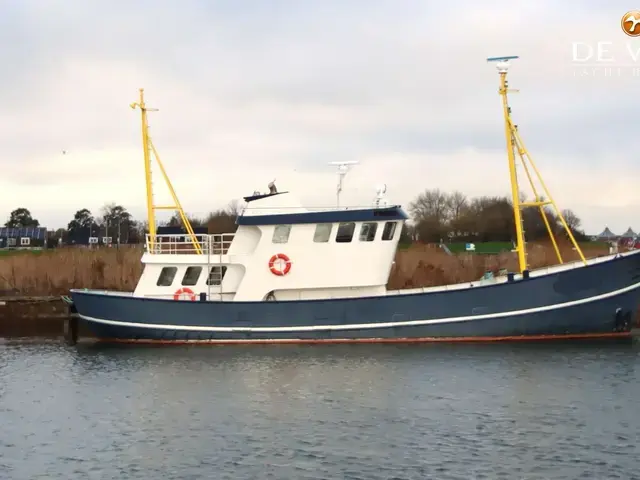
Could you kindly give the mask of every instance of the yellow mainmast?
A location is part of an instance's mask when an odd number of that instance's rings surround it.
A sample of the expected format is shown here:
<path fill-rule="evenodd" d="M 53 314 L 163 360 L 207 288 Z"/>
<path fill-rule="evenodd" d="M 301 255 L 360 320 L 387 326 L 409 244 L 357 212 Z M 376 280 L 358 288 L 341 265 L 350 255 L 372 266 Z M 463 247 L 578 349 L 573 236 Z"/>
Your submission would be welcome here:
<path fill-rule="evenodd" d="M 149 233 L 150 238 L 149 247 L 153 249 L 153 244 L 156 240 L 156 233 L 155 210 L 173 210 L 178 212 L 197 254 L 201 254 L 202 250 L 188 218 L 185 214 L 164 168 L 157 151 L 154 146 L 148 132 L 148 128 L 147 111 L 157 111 L 157 109 L 151 109 L 146 106 L 144 99 L 144 88 L 139 90 L 139 101 L 131 103 L 130 106 L 134 110 L 137 106 L 141 111 L 142 136 L 145 171 Z M 168 189 L 174 201 L 174 205 L 166 206 L 155 206 L 153 198 L 153 188 L 151 174 L 151 152 L 153 152 Z"/>
<path fill-rule="evenodd" d="M 510 177 L 516 234 L 516 251 L 518 256 L 519 268 L 521 273 L 528 268 L 521 208 L 530 207 L 537 207 L 543 220 L 560 264 L 564 263 L 553 232 L 544 209 L 545 205 L 551 205 L 561 222 L 578 254 L 585 265 L 587 262 L 581 250 L 563 216 L 552 197 L 536 166 L 525 147 L 516 127 L 511 118 L 511 110 L 508 103 L 508 92 L 518 92 L 508 88 L 507 75 L 510 64 L 510 60 L 520 58 L 517 56 L 508 56 L 504 57 L 491 57 L 486 60 L 490 62 L 497 62 L 497 67 L 500 77 L 500 85 L 499 92 L 502 99 Z M 521 161 L 521 164 L 527 176 L 535 198 L 534 202 L 521 202 L 519 196 L 519 188 L 516 167 L 516 151 Z M 526 161 L 528 161 L 539 181 L 548 200 L 539 195 Z"/>

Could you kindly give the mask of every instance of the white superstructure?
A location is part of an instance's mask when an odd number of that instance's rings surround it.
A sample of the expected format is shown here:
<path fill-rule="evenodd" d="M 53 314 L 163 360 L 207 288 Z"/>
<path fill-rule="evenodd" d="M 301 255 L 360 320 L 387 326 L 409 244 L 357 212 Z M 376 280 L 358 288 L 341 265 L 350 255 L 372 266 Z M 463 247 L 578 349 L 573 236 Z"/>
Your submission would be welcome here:
<path fill-rule="evenodd" d="M 381 199 L 383 192 L 380 188 L 375 206 L 336 208 L 315 211 L 304 208 L 288 192 L 278 193 L 273 189 L 271 193 L 244 198 L 248 202 L 238 218 L 238 228 L 235 234 L 195 235 L 200 254 L 189 235 L 147 235 L 143 274 L 133 296 L 198 300 L 202 294 L 209 300 L 239 301 L 300 300 L 384 295 L 406 214 L 397 206 L 387 207 Z"/>

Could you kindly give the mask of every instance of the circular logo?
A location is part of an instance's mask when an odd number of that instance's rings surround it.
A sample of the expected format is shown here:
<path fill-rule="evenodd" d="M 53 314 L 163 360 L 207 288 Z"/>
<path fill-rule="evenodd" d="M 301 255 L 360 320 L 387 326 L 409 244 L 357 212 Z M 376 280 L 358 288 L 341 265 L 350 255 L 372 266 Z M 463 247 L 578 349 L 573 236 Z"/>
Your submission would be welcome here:
<path fill-rule="evenodd" d="M 621 23 L 621 27 L 625 34 L 632 37 L 636 37 L 640 36 L 640 10 L 633 10 L 627 12 L 622 16 Z"/>

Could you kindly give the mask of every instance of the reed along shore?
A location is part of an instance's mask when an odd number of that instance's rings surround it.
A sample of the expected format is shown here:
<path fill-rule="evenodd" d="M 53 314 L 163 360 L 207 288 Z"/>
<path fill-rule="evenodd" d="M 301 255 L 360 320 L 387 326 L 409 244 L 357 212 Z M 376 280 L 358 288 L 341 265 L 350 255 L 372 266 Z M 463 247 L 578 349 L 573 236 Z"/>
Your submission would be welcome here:
<path fill-rule="evenodd" d="M 143 252 L 141 245 L 118 248 L 104 248 L 92 250 L 85 248 L 61 248 L 36 254 L 29 252 L 18 252 L 8 255 L 0 255 L 0 296 L 51 296 L 66 295 L 71 288 L 82 288 L 133 291 L 142 272 L 141 256 Z M 485 254 L 464 253 L 451 255 L 435 244 L 415 244 L 398 250 L 388 283 L 388 289 L 398 289 L 435 286 L 477 280 L 488 270 L 495 274 L 504 269 L 517 271 L 517 261 L 515 253 Z M 553 265 L 559 263 L 551 243 L 530 243 L 528 247 L 528 259 L 531 269 Z M 607 247 L 600 244 L 582 244 L 584 256 L 588 258 L 609 254 Z M 568 243 L 561 245 L 561 254 L 565 262 L 579 260 L 578 254 Z"/>

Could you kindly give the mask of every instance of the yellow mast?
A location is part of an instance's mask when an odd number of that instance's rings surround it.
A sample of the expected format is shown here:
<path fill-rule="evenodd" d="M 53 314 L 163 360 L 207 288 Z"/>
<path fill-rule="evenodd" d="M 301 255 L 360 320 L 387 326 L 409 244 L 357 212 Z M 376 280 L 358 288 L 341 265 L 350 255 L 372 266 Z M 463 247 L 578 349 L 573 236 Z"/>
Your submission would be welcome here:
<path fill-rule="evenodd" d="M 511 189 L 516 233 L 516 250 L 521 274 L 528 267 L 521 208 L 530 207 L 537 207 L 540 213 L 558 258 L 559 263 L 564 263 L 554 235 L 544 209 L 545 205 L 551 205 L 566 231 L 569 238 L 584 264 L 587 264 L 586 260 L 563 216 L 552 197 L 534 162 L 524 145 L 517 129 L 511 118 L 511 109 L 508 103 L 508 92 L 518 92 L 508 88 L 507 74 L 510 64 L 510 60 L 520 58 L 517 56 L 508 56 L 504 57 L 491 57 L 486 60 L 490 62 L 497 62 L 497 67 L 500 77 L 500 84 L 499 93 L 502 98 L 503 112 L 505 123 L 505 133 L 509 165 Z M 531 202 L 521 202 L 519 196 L 519 187 L 516 168 L 516 151 L 521 161 L 521 163 L 533 192 L 535 200 Z M 533 169 L 548 200 L 539 195 L 528 166 L 527 161 Z"/>
<path fill-rule="evenodd" d="M 139 89 L 139 101 L 131 103 L 130 106 L 134 110 L 137 106 L 141 111 L 141 123 L 146 185 L 148 221 L 149 225 L 149 235 L 150 237 L 149 246 L 152 250 L 156 239 L 156 233 L 155 210 L 172 210 L 177 211 L 189 236 L 192 243 L 197 254 L 201 254 L 202 252 L 199 242 L 194 232 L 189 220 L 185 214 L 161 161 L 157 151 L 154 146 L 148 132 L 148 128 L 147 111 L 157 111 L 157 109 L 151 109 L 146 106 L 144 99 L 144 89 Z M 154 204 L 153 195 L 153 189 L 151 173 L 151 151 L 153 153 L 174 203 L 173 205 L 165 206 L 158 206 Z"/>

